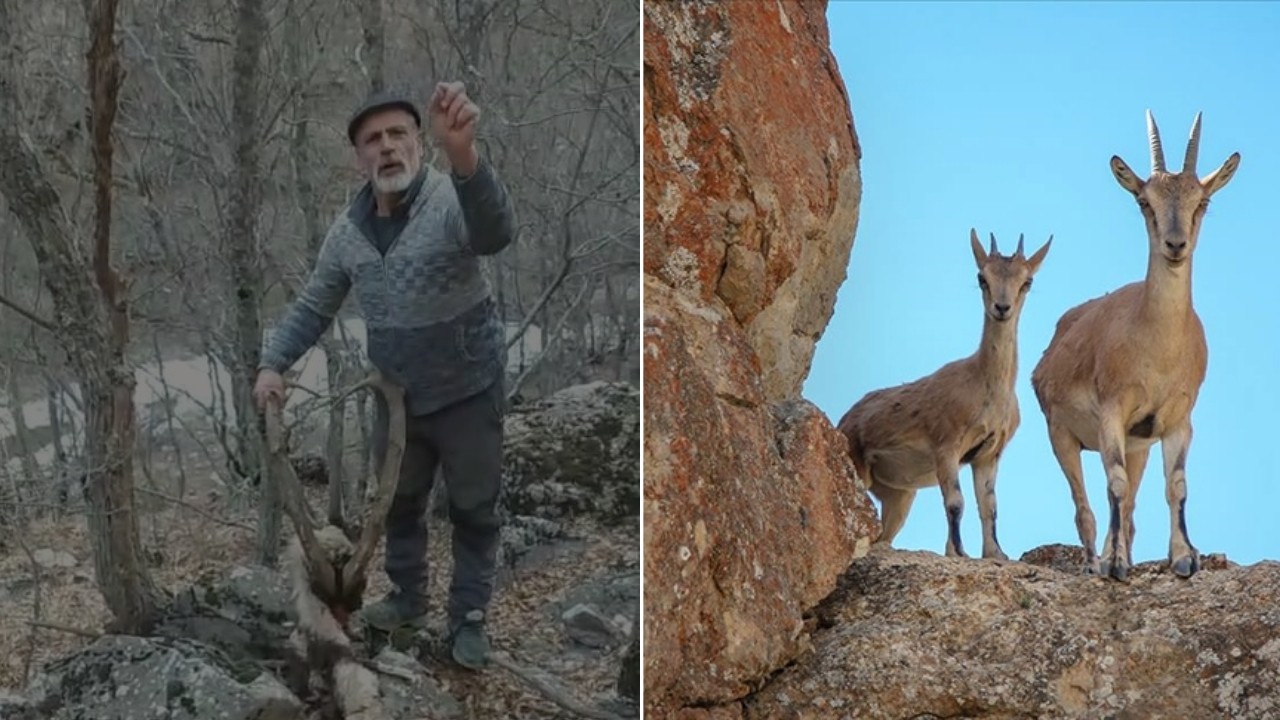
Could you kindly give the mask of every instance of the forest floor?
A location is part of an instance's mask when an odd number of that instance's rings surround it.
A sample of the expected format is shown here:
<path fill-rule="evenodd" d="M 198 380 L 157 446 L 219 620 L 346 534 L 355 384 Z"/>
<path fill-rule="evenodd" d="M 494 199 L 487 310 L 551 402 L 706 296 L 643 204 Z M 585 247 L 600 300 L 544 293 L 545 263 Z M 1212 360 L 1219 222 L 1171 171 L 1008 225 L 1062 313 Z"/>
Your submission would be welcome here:
<path fill-rule="evenodd" d="M 0 686 L 20 691 L 45 663 L 73 652 L 93 640 L 69 630 L 99 631 L 110 618 L 94 578 L 93 560 L 83 514 L 33 519 L 19 538 L 10 533 L 0 545 Z M 613 696 L 623 646 L 601 653 L 575 651 L 556 610 L 568 594 L 606 573 L 639 573 L 639 525 L 585 534 L 582 540 L 560 546 L 548 546 L 533 560 L 501 573 L 491 612 L 490 630 L 494 648 L 552 678 L 571 696 L 589 705 Z M 172 503 L 142 518 L 142 536 L 154 581 L 167 592 L 176 592 L 210 575 L 224 579 L 235 566 L 251 564 L 254 552 L 253 513 L 228 518 L 215 502 L 188 501 L 188 505 Z M 429 658 L 422 661 L 446 692 L 458 700 L 468 717 L 564 718 L 558 707 L 515 676 L 496 666 L 478 674 Z M 429 559 L 433 626 L 443 626 L 442 604 L 450 576 L 448 520 L 430 519 Z M 374 562 L 366 599 L 381 597 L 390 587 L 381 568 L 381 547 Z M 322 509 L 324 488 L 310 489 L 313 506 Z M 62 627 L 58 629 L 33 626 L 33 621 Z"/>

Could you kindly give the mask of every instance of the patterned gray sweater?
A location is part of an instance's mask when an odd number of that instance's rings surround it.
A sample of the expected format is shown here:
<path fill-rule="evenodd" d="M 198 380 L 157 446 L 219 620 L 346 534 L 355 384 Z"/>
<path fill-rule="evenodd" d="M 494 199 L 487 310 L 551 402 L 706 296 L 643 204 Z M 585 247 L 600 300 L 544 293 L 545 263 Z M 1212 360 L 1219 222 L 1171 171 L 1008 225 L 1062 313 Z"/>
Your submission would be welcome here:
<path fill-rule="evenodd" d="M 375 243 L 372 191 L 368 184 L 329 228 L 307 283 L 264 346 L 260 366 L 285 373 L 328 329 L 348 293 L 353 289 L 366 323 L 369 361 L 406 389 L 407 411 L 415 415 L 427 414 L 486 389 L 506 371 L 505 336 L 488 283 L 481 271 L 479 256 L 498 252 L 513 242 L 514 213 L 507 190 L 484 158 L 473 175 L 461 181 L 426 165 L 407 194 L 397 223 L 403 227 L 383 254 Z"/>

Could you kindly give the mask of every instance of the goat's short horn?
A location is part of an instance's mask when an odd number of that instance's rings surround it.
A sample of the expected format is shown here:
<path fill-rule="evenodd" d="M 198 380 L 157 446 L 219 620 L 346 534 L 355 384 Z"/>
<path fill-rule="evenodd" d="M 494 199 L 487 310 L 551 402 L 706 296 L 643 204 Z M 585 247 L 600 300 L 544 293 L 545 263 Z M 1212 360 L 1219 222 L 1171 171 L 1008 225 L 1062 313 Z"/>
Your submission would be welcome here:
<path fill-rule="evenodd" d="M 1198 112 L 1194 119 L 1190 134 L 1183 164 L 1182 172 L 1195 174 L 1198 157 L 1198 147 L 1200 139 L 1201 121 L 1202 112 Z"/>
<path fill-rule="evenodd" d="M 990 245 L 989 249 L 988 254 L 994 256 L 998 254 L 996 239 L 993 231 L 990 235 Z"/>
<path fill-rule="evenodd" d="M 1024 234 L 1020 233 L 1017 247 L 1015 252 L 1015 256 L 1020 258 L 1024 256 Z"/>
<path fill-rule="evenodd" d="M 1165 172 L 1166 170 L 1164 155 L 1157 125 L 1149 108 L 1146 114 L 1151 155 L 1152 168 L 1152 172 Z"/>

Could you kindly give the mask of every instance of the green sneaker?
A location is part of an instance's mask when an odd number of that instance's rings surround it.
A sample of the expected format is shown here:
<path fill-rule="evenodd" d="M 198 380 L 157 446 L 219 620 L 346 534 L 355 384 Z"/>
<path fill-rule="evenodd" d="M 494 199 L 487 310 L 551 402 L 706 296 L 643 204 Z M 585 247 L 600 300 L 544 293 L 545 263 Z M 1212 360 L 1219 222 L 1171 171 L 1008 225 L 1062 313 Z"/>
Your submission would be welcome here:
<path fill-rule="evenodd" d="M 485 613 L 481 609 L 468 612 L 463 621 L 455 626 L 452 633 L 452 655 L 455 662 L 464 667 L 475 671 L 487 666 L 490 646 L 485 627 Z"/>
<path fill-rule="evenodd" d="M 364 622 L 374 628 L 389 633 L 406 626 L 415 629 L 420 629 L 426 626 L 426 613 L 420 602 L 413 602 L 407 595 L 393 590 L 382 599 L 363 608 L 359 613 Z"/>

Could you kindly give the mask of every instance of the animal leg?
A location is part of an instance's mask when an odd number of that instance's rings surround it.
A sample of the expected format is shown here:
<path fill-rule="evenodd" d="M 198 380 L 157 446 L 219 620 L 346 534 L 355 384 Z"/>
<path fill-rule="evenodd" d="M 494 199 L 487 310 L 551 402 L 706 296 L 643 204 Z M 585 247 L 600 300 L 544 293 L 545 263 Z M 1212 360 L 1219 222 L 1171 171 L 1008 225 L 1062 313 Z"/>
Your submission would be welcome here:
<path fill-rule="evenodd" d="M 1166 482 L 1166 499 L 1170 510 L 1171 528 L 1169 555 L 1171 570 L 1180 577 L 1189 577 L 1200 569 L 1200 557 L 1196 548 L 1191 544 L 1187 532 L 1185 518 L 1186 485 L 1185 470 L 1186 460 L 1193 433 L 1189 422 L 1164 437 L 1161 442 Z"/>
<path fill-rule="evenodd" d="M 1050 420 L 1048 424 L 1050 440 L 1055 457 L 1068 481 L 1072 498 L 1076 508 L 1075 521 L 1080 539 L 1085 553 L 1085 564 L 1083 570 L 1085 574 L 1096 575 L 1100 573 L 1100 565 L 1096 550 L 1096 526 L 1095 517 L 1090 507 L 1085 489 L 1081 457 L 1081 445 L 1066 428 Z"/>
<path fill-rule="evenodd" d="M 1104 542 L 1101 565 L 1102 575 L 1126 582 L 1129 570 L 1128 555 L 1129 524 L 1121 506 L 1129 491 L 1129 482 L 1126 463 L 1124 427 L 1119 412 L 1113 409 L 1105 411 L 1100 419 L 1099 447 L 1107 477 L 1107 489 L 1109 508 L 1109 528 Z"/>
<path fill-rule="evenodd" d="M 959 482 L 959 464 L 954 458 L 941 456 L 936 460 L 938 481 L 942 492 L 948 527 L 948 537 L 945 555 L 953 557 L 969 557 L 963 550 L 960 534 L 961 521 L 964 501 Z"/>
<path fill-rule="evenodd" d="M 896 488 L 877 482 L 873 478 L 870 489 L 873 495 L 880 501 L 882 506 L 881 520 L 882 530 L 875 543 L 889 546 L 904 524 L 916 495 L 916 490 Z"/>
<path fill-rule="evenodd" d="M 1127 538 L 1128 562 L 1131 568 L 1133 564 L 1132 553 L 1132 545 L 1136 530 L 1134 522 L 1134 512 L 1136 505 L 1136 498 L 1149 457 L 1149 447 L 1126 454 L 1125 464 L 1128 480 L 1128 490 L 1121 503 L 1122 514 L 1127 522 L 1128 531 Z"/>
<path fill-rule="evenodd" d="M 982 557 L 1008 560 L 1007 556 L 999 546 L 996 530 L 996 508 L 995 487 L 998 459 L 994 458 L 988 460 L 976 461 L 972 464 L 973 482 L 982 526 L 983 538 Z"/>

